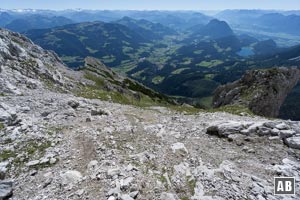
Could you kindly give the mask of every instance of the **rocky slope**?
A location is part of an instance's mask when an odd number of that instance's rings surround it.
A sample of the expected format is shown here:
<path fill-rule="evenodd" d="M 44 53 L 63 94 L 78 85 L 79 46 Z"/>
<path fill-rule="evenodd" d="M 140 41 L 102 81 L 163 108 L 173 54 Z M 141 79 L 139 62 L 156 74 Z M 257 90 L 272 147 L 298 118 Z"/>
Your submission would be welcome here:
<path fill-rule="evenodd" d="M 300 78 L 300 70 L 296 68 L 285 68 L 275 68 L 264 70 L 256 70 L 248 71 L 240 80 L 218 87 L 215 92 L 213 102 L 213 107 L 218 107 L 228 105 L 242 105 L 247 107 L 256 114 L 268 117 L 277 117 L 279 113 L 280 108 L 284 101 L 287 96 L 297 84 Z"/>
<path fill-rule="evenodd" d="M 103 90 L 111 94 L 111 98 L 108 100 L 114 100 L 120 103 L 128 103 L 133 104 L 144 105 L 156 103 L 164 103 L 174 105 L 176 104 L 176 101 L 170 97 L 167 96 L 154 91 L 135 81 L 129 78 L 120 75 L 116 73 L 109 68 L 104 65 L 100 60 L 92 57 L 87 57 L 85 60 L 85 65 L 81 68 L 84 72 L 84 78 L 94 82 L 93 86 L 90 86 L 89 89 L 97 90 Z M 80 94 L 89 98 L 90 91 L 88 90 Z M 122 101 L 116 97 L 122 97 Z"/>
<path fill-rule="evenodd" d="M 0 180 L 0 199 L 85 199 L 131 200 L 136 199 L 186 200 L 221 199 L 300 199 L 299 189 L 295 196 L 282 197 L 273 195 L 273 176 L 295 176 L 299 188 L 300 175 L 299 122 L 271 120 L 255 116 L 239 116 L 226 113 L 216 113 L 198 112 L 193 114 L 159 106 L 139 107 L 114 103 L 97 99 L 88 99 L 74 95 L 72 91 L 90 83 L 82 71 L 78 72 L 68 71 L 54 54 L 41 49 L 22 36 L 1 29 L 0 34 L 1 85 L 0 108 Z M 33 66 L 21 62 L 33 58 L 38 64 Z M 32 88 L 28 80 L 35 83 Z"/>

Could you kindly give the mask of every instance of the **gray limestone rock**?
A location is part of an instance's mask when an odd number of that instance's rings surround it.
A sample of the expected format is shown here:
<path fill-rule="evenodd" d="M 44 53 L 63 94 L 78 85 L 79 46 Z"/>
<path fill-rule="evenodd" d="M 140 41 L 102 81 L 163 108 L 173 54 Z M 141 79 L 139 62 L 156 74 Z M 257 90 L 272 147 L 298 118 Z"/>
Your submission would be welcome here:
<path fill-rule="evenodd" d="M 242 105 L 248 107 L 253 113 L 264 116 L 271 117 L 277 117 L 279 113 L 280 108 L 289 92 L 293 89 L 298 82 L 300 78 L 300 70 L 296 68 L 286 68 L 282 67 L 280 68 L 275 68 L 264 70 L 257 70 L 247 71 L 241 79 L 237 81 L 218 87 L 214 93 L 213 104 L 215 108 L 227 105 Z"/>

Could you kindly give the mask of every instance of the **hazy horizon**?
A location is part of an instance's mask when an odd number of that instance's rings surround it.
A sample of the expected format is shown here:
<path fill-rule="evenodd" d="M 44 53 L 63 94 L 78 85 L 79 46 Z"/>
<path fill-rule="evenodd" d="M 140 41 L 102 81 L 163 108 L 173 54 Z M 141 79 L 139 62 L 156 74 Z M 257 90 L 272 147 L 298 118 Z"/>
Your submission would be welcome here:
<path fill-rule="evenodd" d="M 299 0 L 263 0 L 265 1 L 257 0 L 245 0 L 241 1 L 233 0 L 213 0 L 208 1 L 190 0 L 180 1 L 182 0 L 165 0 L 153 3 L 153 1 L 147 0 L 112 0 L 108 1 L 104 0 L 91 0 L 87 1 L 79 0 L 28 0 L 24 1 L 14 0 L 0 0 L 1 5 L 1 9 L 29 9 L 52 10 L 82 9 L 85 10 L 160 10 L 173 11 L 177 10 L 210 11 L 218 11 L 230 9 L 265 10 L 300 10 L 300 4 Z"/>

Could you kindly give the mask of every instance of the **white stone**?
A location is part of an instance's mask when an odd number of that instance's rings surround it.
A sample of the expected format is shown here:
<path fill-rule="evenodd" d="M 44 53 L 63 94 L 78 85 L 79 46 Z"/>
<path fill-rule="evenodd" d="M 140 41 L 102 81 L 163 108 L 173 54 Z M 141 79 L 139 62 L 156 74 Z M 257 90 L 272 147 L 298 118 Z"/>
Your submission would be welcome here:
<path fill-rule="evenodd" d="M 98 161 L 97 160 L 93 160 L 89 162 L 88 167 L 89 169 L 93 169 L 94 168 L 98 165 Z"/>
<path fill-rule="evenodd" d="M 160 196 L 160 199 L 163 200 L 178 200 L 178 196 L 177 198 L 174 194 L 170 193 L 163 192 Z"/>
<path fill-rule="evenodd" d="M 281 130 L 279 134 L 280 138 L 284 139 L 285 138 L 292 137 L 295 133 L 295 131 L 291 130 Z"/>
<path fill-rule="evenodd" d="M 286 130 L 290 128 L 288 125 L 282 122 L 282 123 L 276 125 L 275 127 L 280 130 Z"/>
<path fill-rule="evenodd" d="M 179 143 L 176 143 L 172 144 L 171 148 L 174 154 L 175 153 L 177 152 L 175 151 L 182 150 L 187 153 L 188 153 L 188 151 L 183 143 L 177 142 Z"/>
<path fill-rule="evenodd" d="M 41 163 L 40 162 L 39 160 L 33 160 L 35 161 L 31 161 L 26 164 L 26 166 L 31 167 L 31 166 L 35 166 Z"/>
<path fill-rule="evenodd" d="M 107 170 L 107 175 L 108 177 L 112 177 L 116 175 L 119 175 L 120 171 L 120 169 L 118 168 L 115 168 Z"/>
<path fill-rule="evenodd" d="M 123 200 L 135 200 L 127 194 L 123 194 L 125 195 L 122 195 L 120 199 Z"/>
<path fill-rule="evenodd" d="M 62 174 L 61 173 L 62 181 L 65 184 L 70 184 L 75 183 L 81 180 L 82 176 L 82 175 L 79 171 L 73 170 L 71 170 L 66 172 Z"/>
<path fill-rule="evenodd" d="M 285 142 L 289 147 L 297 149 L 300 149 L 300 137 L 289 137 L 291 138 L 287 138 L 285 141 Z"/>
<path fill-rule="evenodd" d="M 120 181 L 120 185 L 122 189 L 126 189 L 129 188 L 129 187 L 134 179 L 133 177 L 128 177 L 124 179 L 121 179 Z"/>

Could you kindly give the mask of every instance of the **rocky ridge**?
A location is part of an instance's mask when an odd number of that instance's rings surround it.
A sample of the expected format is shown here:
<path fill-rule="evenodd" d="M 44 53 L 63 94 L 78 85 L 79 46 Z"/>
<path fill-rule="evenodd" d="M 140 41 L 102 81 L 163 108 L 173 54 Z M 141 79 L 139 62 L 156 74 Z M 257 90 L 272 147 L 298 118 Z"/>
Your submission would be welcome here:
<path fill-rule="evenodd" d="M 24 37 L 1 29 L 0 59 L 1 63 L 0 84 L 2 84 L 0 102 L 0 199 L 88 199 L 130 200 L 135 199 L 179 200 L 228 199 L 300 199 L 299 189 L 295 196 L 273 196 L 273 176 L 296 176 L 296 186 L 300 188 L 300 153 L 298 148 L 299 142 L 299 122 L 272 120 L 256 116 L 240 116 L 221 112 L 217 113 L 199 112 L 193 114 L 186 112 L 179 112 L 169 108 L 158 106 L 138 107 L 76 96 L 71 91 L 89 83 L 81 73 L 67 70 L 51 52 L 44 51 L 27 40 L 19 44 L 13 41 L 15 36 L 19 40 Z M 33 59 L 40 64 L 34 68 L 29 64 L 21 65 L 20 54 L 13 56 L 14 48 L 20 48 L 25 56 L 24 60 Z M 30 54 L 35 46 L 40 50 L 36 58 Z M 27 80 L 31 80 L 38 87 L 31 87 Z M 45 70 L 51 78 L 43 79 Z M 10 43 L 18 47 L 11 48 Z"/>
<path fill-rule="evenodd" d="M 227 105 L 242 105 L 248 107 L 253 113 L 264 116 L 269 117 L 278 117 L 280 108 L 284 101 L 287 96 L 296 85 L 300 78 L 300 69 L 296 68 L 286 68 L 282 67 L 280 68 L 276 68 L 260 70 L 252 70 L 247 72 L 240 80 L 224 85 L 218 87 L 214 93 L 213 104 L 215 108 Z"/>

